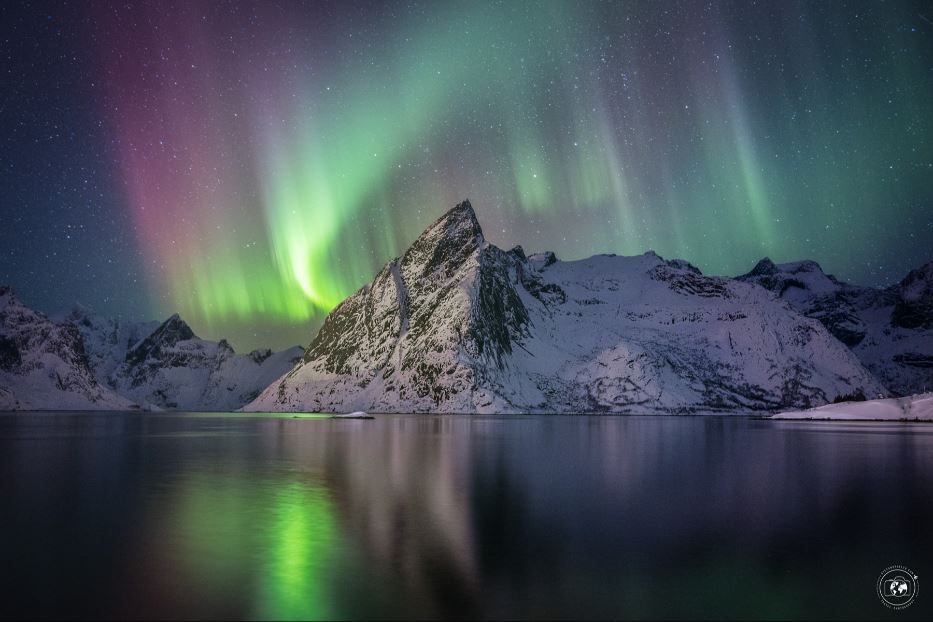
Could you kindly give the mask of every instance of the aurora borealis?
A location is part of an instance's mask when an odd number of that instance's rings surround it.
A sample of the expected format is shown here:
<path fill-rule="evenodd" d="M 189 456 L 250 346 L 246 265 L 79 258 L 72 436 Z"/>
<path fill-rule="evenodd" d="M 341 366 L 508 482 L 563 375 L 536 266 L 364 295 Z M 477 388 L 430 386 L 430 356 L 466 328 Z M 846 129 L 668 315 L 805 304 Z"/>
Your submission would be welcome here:
<path fill-rule="evenodd" d="M 469 196 L 491 242 L 574 259 L 602 252 L 637 254 L 652 248 L 664 257 L 685 257 L 708 274 L 742 274 L 765 254 L 780 262 L 810 257 L 841 278 L 873 286 L 893 282 L 933 256 L 933 12 L 923 3 L 703 2 L 515 3 L 198 2 L 4 3 L 0 10 L 5 81 L 2 98 L 2 282 L 14 285 L 26 301 L 51 312 L 76 300 L 102 311 L 156 318 L 178 311 L 203 338 L 229 337 L 237 349 L 309 343 L 311 331 L 329 310 L 370 278 L 445 209 Z"/>

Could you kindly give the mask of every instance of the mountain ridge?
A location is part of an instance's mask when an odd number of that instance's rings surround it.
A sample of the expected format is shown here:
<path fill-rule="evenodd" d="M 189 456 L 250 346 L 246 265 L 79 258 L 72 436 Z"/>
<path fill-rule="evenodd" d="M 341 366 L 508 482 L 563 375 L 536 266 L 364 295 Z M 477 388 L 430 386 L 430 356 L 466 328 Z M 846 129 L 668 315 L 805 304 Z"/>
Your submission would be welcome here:
<path fill-rule="evenodd" d="M 69 410 L 102 409 L 128 410 L 134 407 L 133 403 L 99 383 L 93 371 L 79 331 L 74 325 L 58 325 L 45 315 L 24 306 L 9 286 L 0 286 L 0 410 L 55 409 Z"/>
<path fill-rule="evenodd" d="M 264 348 L 238 355 L 226 341 L 201 340 L 177 313 L 160 322 L 122 322 L 77 305 L 68 313 L 53 319 L 22 306 L 9 287 L 0 287 L 0 408 L 279 410 L 405 412 L 485 412 L 652 413 L 762 411 L 813 407 L 859 391 L 869 396 L 917 394 L 933 385 L 933 261 L 910 271 L 901 281 L 887 288 L 864 287 L 839 281 L 812 259 L 779 264 L 763 257 L 748 273 L 732 278 L 706 275 L 684 259 L 665 260 L 653 251 L 630 257 L 605 254 L 563 262 L 551 251 L 527 254 L 520 245 L 505 251 L 487 241 L 469 199 L 439 217 L 399 256 L 386 263 L 373 279 L 333 309 L 307 347 L 276 352 Z"/>
<path fill-rule="evenodd" d="M 0 409 L 19 410 L 29 409 L 128 410 L 135 409 L 234 410 L 256 397 L 263 388 L 287 371 L 300 357 L 302 349 L 298 346 L 278 352 L 263 348 L 239 356 L 225 340 L 214 342 L 200 339 L 177 313 L 162 322 L 126 322 L 98 314 L 77 304 L 68 312 L 51 318 L 25 307 L 5 285 L 0 291 Z"/>
<path fill-rule="evenodd" d="M 690 412 L 702 410 L 767 410 L 822 403 L 859 388 L 875 395 L 885 391 L 850 352 L 817 321 L 803 316 L 756 285 L 724 277 L 707 277 L 685 260 L 664 260 L 652 251 L 636 257 L 601 255 L 568 263 L 547 252 L 527 256 L 520 246 L 505 252 L 486 241 L 469 201 L 463 201 L 430 225 L 401 256 L 387 263 L 373 280 L 334 308 L 299 364 L 266 390 L 244 410 L 276 410 L 408 412 Z"/>

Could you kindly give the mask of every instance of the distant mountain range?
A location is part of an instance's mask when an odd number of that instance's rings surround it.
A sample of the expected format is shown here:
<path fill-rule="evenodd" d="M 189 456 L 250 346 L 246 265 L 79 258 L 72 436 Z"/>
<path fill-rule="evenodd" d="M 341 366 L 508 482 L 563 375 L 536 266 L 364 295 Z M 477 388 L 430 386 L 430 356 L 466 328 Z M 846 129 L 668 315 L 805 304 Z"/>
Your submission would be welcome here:
<path fill-rule="evenodd" d="M 0 409 L 168 409 L 233 411 L 255 398 L 263 388 L 287 371 L 300 359 L 302 349 L 298 347 L 275 353 L 268 350 L 258 350 L 239 356 L 226 341 L 215 342 L 199 339 L 179 316 L 174 315 L 164 322 L 123 323 L 79 307 L 62 316 L 53 319 L 24 307 L 9 288 L 0 288 Z"/>
<path fill-rule="evenodd" d="M 765 258 L 749 273 L 735 278 L 706 276 L 684 260 L 665 260 L 652 252 L 632 257 L 603 255 L 565 263 L 549 252 L 526 256 L 521 246 L 505 251 L 487 242 L 470 203 L 464 201 L 435 222 L 399 257 L 387 263 L 374 279 L 333 310 L 308 348 L 237 355 L 227 343 L 201 340 L 177 314 L 162 323 L 121 323 L 79 307 L 54 320 L 23 307 L 8 288 L 0 288 L 0 408 L 160 408 L 189 410 L 435 412 L 665 413 L 797 409 L 818 406 L 843 397 L 902 395 L 933 389 L 933 262 L 913 271 L 894 288 L 874 289 L 841 283 L 811 261 L 777 265 Z"/>
<path fill-rule="evenodd" d="M 38 409 L 128 409 L 135 406 L 131 401 L 118 395 L 99 383 L 86 352 L 80 331 L 73 324 L 57 324 L 42 314 L 25 307 L 14 295 L 10 287 L 0 287 L 0 410 Z"/>

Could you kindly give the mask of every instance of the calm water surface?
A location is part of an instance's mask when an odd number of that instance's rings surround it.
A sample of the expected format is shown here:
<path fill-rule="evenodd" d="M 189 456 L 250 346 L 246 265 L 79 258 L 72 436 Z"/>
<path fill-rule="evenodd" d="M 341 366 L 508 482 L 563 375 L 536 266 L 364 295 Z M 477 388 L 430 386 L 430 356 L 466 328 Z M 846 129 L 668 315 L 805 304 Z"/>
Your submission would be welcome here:
<path fill-rule="evenodd" d="M 214 618 L 580 618 L 709 617 L 931 619 L 933 608 L 933 425 L 759 421 L 745 418 L 384 416 L 372 421 L 192 414 L 0 414 L 0 613 L 3 617 Z M 892 564 L 907 565 L 920 575 L 921 590 L 912 608 L 898 612 L 884 609 L 874 591 L 879 571 Z"/>

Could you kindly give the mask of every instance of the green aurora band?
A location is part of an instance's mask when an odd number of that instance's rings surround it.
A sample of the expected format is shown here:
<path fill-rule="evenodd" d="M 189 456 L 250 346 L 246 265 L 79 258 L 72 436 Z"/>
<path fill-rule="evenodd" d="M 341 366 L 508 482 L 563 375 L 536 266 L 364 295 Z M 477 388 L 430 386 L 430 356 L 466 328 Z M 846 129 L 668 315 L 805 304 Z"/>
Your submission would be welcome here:
<path fill-rule="evenodd" d="M 884 260 L 877 248 L 891 248 L 928 208 L 933 172 L 929 68 L 916 61 L 916 46 L 928 46 L 932 33 L 909 32 L 896 10 L 840 16 L 829 7 L 794 4 L 736 10 L 689 4 L 508 3 L 420 4 L 413 9 L 349 10 L 339 16 L 307 6 L 258 4 L 236 16 L 210 4 L 179 5 L 177 11 L 146 14 L 145 6 L 112 18 L 113 35 L 123 55 L 108 55 L 108 100 L 114 103 L 126 192 L 165 312 L 178 311 L 207 336 L 229 335 L 239 345 L 307 343 L 314 324 L 368 279 L 446 208 L 469 196 L 491 241 L 505 247 L 519 242 L 531 251 L 551 249 L 568 260 L 602 252 L 637 254 L 652 248 L 664 256 L 686 258 L 708 273 L 743 273 L 765 254 L 780 260 L 813 257 L 841 276 L 866 281 Z M 163 79 L 155 85 L 132 69 L 149 61 Z M 878 93 L 880 75 L 895 72 L 895 92 Z M 780 35 L 761 26 L 777 19 L 788 24 Z M 829 28 L 842 18 L 852 23 L 848 29 Z"/>

